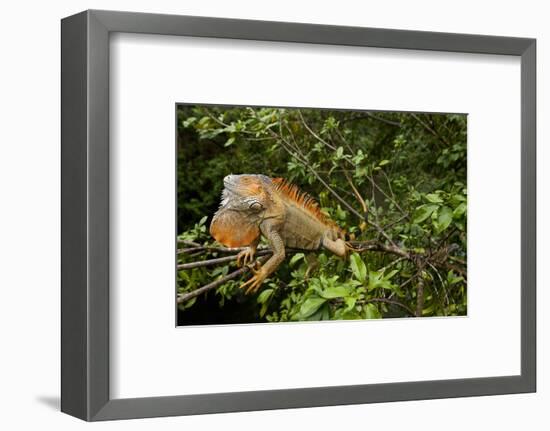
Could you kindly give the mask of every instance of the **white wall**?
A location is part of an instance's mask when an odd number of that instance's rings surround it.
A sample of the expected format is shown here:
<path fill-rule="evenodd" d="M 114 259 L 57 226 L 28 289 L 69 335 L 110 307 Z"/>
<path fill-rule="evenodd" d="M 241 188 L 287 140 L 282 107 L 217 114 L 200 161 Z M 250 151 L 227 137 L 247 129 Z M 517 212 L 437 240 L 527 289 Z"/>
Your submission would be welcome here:
<path fill-rule="evenodd" d="M 548 255 L 548 231 L 541 221 L 549 216 L 549 195 L 542 196 L 550 178 L 543 168 L 550 163 L 550 158 L 542 143 L 548 140 L 550 128 L 544 120 L 550 117 L 550 91 L 542 72 L 550 73 L 550 32 L 545 2 L 526 0 L 520 2 L 472 1 L 447 2 L 422 0 L 382 2 L 276 0 L 271 2 L 206 0 L 192 2 L 128 0 L 64 0 L 55 2 L 22 1 L 6 3 L 2 9 L 0 32 L 0 203 L 0 317 L 1 321 L 0 356 L 0 424 L 8 430 L 38 426 L 56 429 L 83 427 L 84 423 L 58 412 L 59 384 L 59 206 L 59 80 L 59 19 L 87 8 L 106 9 L 364 26 L 533 37 L 538 38 L 538 159 L 539 173 L 538 208 L 539 320 L 539 392 L 534 394 L 263 412 L 127 421 L 95 424 L 102 429 L 146 429 L 153 426 L 160 429 L 222 428 L 226 430 L 269 429 L 333 429 L 344 424 L 353 428 L 451 430 L 485 427 L 493 429 L 547 429 L 550 424 L 550 376 L 545 365 L 549 359 L 548 331 L 550 320 L 542 311 L 549 305 L 549 295 L 543 291 L 549 275 L 543 264 Z"/>

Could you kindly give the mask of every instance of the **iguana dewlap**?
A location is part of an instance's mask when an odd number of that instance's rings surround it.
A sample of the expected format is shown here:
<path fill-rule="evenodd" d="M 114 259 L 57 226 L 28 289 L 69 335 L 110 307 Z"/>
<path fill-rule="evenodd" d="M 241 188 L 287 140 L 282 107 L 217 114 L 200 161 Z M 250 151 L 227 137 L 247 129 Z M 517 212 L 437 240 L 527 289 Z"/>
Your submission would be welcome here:
<path fill-rule="evenodd" d="M 237 263 L 250 264 L 254 259 L 255 252 L 262 235 L 266 238 L 273 252 L 268 261 L 257 271 L 253 277 L 240 287 L 247 288 L 246 293 L 256 291 L 267 277 L 276 270 L 285 257 L 285 247 L 316 251 L 322 247 L 341 257 L 346 257 L 347 248 L 344 238 L 344 232 L 335 223 L 322 213 L 316 201 L 307 194 L 302 192 L 295 186 L 280 178 L 270 178 L 264 175 L 246 175 L 229 175 L 224 178 L 224 186 L 220 208 L 215 214 L 210 225 L 210 233 L 219 242 L 228 247 L 248 247 L 238 254 Z"/>

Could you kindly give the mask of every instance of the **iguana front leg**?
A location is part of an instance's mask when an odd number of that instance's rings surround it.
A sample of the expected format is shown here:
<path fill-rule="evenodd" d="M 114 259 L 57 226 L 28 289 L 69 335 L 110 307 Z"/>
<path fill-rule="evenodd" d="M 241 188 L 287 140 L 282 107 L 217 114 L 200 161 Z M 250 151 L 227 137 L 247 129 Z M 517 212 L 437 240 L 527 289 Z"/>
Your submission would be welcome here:
<path fill-rule="evenodd" d="M 273 251 L 273 255 L 269 259 L 259 270 L 255 271 L 255 275 L 241 286 L 247 294 L 256 292 L 264 281 L 275 271 L 285 258 L 285 248 L 283 240 L 277 230 L 277 224 L 271 220 L 267 220 L 262 224 L 261 229 L 262 232 L 267 239 L 270 246 Z"/>
<path fill-rule="evenodd" d="M 260 235 L 259 237 L 252 242 L 246 249 L 238 253 L 236 262 L 238 266 L 244 266 L 250 264 L 254 261 L 254 257 L 260 240 Z"/>

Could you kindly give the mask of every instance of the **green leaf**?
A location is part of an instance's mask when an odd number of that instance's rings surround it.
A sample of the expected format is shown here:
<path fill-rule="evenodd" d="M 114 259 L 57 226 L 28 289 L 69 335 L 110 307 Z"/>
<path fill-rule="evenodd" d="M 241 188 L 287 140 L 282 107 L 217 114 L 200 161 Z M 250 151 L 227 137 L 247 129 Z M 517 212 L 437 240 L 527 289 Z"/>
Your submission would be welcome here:
<path fill-rule="evenodd" d="M 399 272 L 399 270 L 393 270 L 391 271 L 386 275 L 384 277 L 385 280 L 389 280 Z"/>
<path fill-rule="evenodd" d="M 372 290 L 376 288 L 381 286 L 382 282 L 382 275 L 380 272 L 371 270 L 369 273 L 369 279 L 368 286 L 369 290 Z"/>
<path fill-rule="evenodd" d="M 237 132 L 237 128 L 235 124 L 230 124 L 222 130 L 228 133 L 233 133 Z"/>
<path fill-rule="evenodd" d="M 445 230 L 449 226 L 452 221 L 453 217 L 453 212 L 449 207 L 445 206 L 439 210 L 439 214 L 437 222 L 437 228 L 438 232 L 441 232 Z"/>
<path fill-rule="evenodd" d="M 338 147 L 336 152 L 336 156 L 338 159 L 342 158 L 344 149 L 340 146 L 341 147 Z"/>
<path fill-rule="evenodd" d="M 263 304 L 271 297 L 274 291 L 274 289 L 266 289 L 262 291 L 258 297 L 257 300 L 258 303 Z"/>
<path fill-rule="evenodd" d="M 304 258 L 305 257 L 304 253 L 296 253 L 291 259 L 289 263 L 290 267 L 293 267 L 299 260 Z"/>
<path fill-rule="evenodd" d="M 334 287 L 330 287 L 325 289 L 321 292 L 321 296 L 324 298 L 329 299 L 343 297 L 350 295 L 348 289 L 344 286 L 336 286 Z"/>
<path fill-rule="evenodd" d="M 187 301 L 182 304 L 180 304 L 180 309 L 183 310 L 191 307 L 192 306 L 193 306 L 197 299 L 197 297 L 194 297 Z"/>
<path fill-rule="evenodd" d="M 357 299 L 354 297 L 346 297 L 344 300 L 344 301 L 346 305 L 346 311 L 348 311 L 352 310 L 356 303 Z"/>
<path fill-rule="evenodd" d="M 352 161 L 357 165 L 361 164 L 367 157 L 360 148 L 357 152 L 357 153 L 354 157 L 353 155 Z"/>
<path fill-rule="evenodd" d="M 186 128 L 188 127 L 196 121 L 196 118 L 194 117 L 190 117 L 188 118 L 182 122 L 183 127 Z"/>
<path fill-rule="evenodd" d="M 368 175 L 368 166 L 366 166 L 356 165 L 356 169 L 355 176 L 360 178 Z"/>
<path fill-rule="evenodd" d="M 367 269 L 365 264 L 357 253 L 353 253 L 350 257 L 350 266 L 355 278 L 364 283 L 367 278 Z"/>
<path fill-rule="evenodd" d="M 465 279 L 461 276 L 455 276 L 452 270 L 449 270 L 447 276 L 447 281 L 449 285 L 450 286 L 455 284 L 464 280 Z"/>
<path fill-rule="evenodd" d="M 365 317 L 368 319 L 377 319 L 381 317 L 380 313 L 378 309 L 375 304 L 369 303 L 365 305 Z"/>
<path fill-rule="evenodd" d="M 463 202 L 456 207 L 453 212 L 453 216 L 456 218 L 460 217 L 462 215 L 466 212 L 467 207 L 466 203 Z"/>
<path fill-rule="evenodd" d="M 431 194 L 427 194 L 426 197 L 427 200 L 432 203 L 443 203 L 443 199 L 441 198 L 439 194 L 433 193 Z"/>
<path fill-rule="evenodd" d="M 465 279 L 461 276 L 457 276 L 459 277 L 454 277 L 449 280 L 449 285 L 453 285 L 464 280 Z"/>
<path fill-rule="evenodd" d="M 422 205 L 418 207 L 417 208 L 414 215 L 413 222 L 416 223 L 420 223 L 427 219 L 438 208 L 438 205 L 431 205 L 425 204 L 427 205 Z"/>
<path fill-rule="evenodd" d="M 319 319 L 315 319 L 318 320 L 329 320 L 330 318 L 330 308 L 327 303 L 318 311 L 321 311 L 321 315 Z"/>
<path fill-rule="evenodd" d="M 224 147 L 228 147 L 232 145 L 235 141 L 235 137 L 231 137 L 225 142 Z"/>
<path fill-rule="evenodd" d="M 326 302 L 326 299 L 315 296 L 312 296 L 305 300 L 303 304 L 301 305 L 300 310 L 301 317 L 306 318 L 310 316 L 316 312 L 320 308 L 322 304 Z"/>
<path fill-rule="evenodd" d="M 381 161 L 380 161 L 378 165 L 379 166 L 384 166 L 390 163 L 390 161 L 386 159 L 385 159 Z"/>
<path fill-rule="evenodd" d="M 210 121 L 210 118 L 207 116 L 205 116 L 201 118 L 198 123 L 199 128 L 203 128 L 207 126 L 207 125 Z"/>

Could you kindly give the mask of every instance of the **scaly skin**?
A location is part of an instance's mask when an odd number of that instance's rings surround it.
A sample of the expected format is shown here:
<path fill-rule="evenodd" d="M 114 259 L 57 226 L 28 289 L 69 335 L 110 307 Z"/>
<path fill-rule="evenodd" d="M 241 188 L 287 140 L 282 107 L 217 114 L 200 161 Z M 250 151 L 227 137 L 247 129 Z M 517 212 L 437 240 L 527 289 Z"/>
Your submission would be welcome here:
<path fill-rule="evenodd" d="M 254 273 L 253 277 L 241 286 L 248 293 L 256 292 L 265 280 L 274 272 L 284 259 L 286 247 L 308 250 L 317 250 L 322 247 L 341 257 L 346 257 L 348 248 L 344 240 L 344 232 L 332 221 L 320 212 L 318 205 L 310 196 L 301 192 L 294 186 L 281 179 L 273 179 L 263 175 L 229 175 L 224 178 L 224 187 L 220 208 L 213 217 L 210 227 L 210 233 L 219 242 L 229 247 L 248 247 L 237 255 L 237 265 L 251 265 L 254 260 L 256 249 L 262 236 L 266 238 L 274 253 L 260 269 L 251 268 Z"/>

